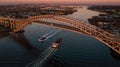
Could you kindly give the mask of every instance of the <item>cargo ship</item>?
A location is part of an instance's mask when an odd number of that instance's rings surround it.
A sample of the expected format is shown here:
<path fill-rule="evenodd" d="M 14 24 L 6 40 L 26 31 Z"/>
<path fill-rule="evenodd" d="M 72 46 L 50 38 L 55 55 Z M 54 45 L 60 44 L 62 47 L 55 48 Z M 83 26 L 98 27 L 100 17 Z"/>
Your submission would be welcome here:
<path fill-rule="evenodd" d="M 38 40 L 42 42 L 47 38 L 45 37 L 40 37 Z"/>
<path fill-rule="evenodd" d="M 58 38 L 57 40 L 52 43 L 52 48 L 59 48 L 57 47 L 61 44 L 59 43 L 62 43 L 63 39 L 62 38 Z"/>

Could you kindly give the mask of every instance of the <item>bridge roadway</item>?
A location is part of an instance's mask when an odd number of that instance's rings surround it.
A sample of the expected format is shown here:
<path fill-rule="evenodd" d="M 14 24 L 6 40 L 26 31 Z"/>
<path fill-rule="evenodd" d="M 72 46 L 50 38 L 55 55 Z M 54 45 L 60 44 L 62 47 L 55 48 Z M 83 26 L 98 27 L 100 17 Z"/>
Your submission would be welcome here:
<path fill-rule="evenodd" d="M 97 27 L 85 22 L 72 18 L 64 16 L 54 15 L 41 15 L 39 16 L 34 16 L 29 18 L 25 20 L 17 20 L 9 18 L 0 18 L 0 25 L 4 26 L 5 27 L 9 28 L 13 30 L 13 32 L 18 32 L 23 30 L 25 26 L 26 26 L 34 21 L 42 21 L 40 20 L 44 21 L 49 20 L 56 21 L 57 23 L 61 22 L 59 23 L 63 23 L 70 26 L 73 27 L 68 29 L 71 30 L 73 28 L 75 28 L 81 31 L 77 31 L 80 33 L 82 32 L 82 33 L 93 36 L 94 37 L 100 41 L 104 43 L 109 47 L 115 51 L 119 54 L 120 54 L 120 38 L 118 38 L 114 35 Z M 64 30 L 65 29 L 67 29 L 67 25 L 66 28 L 64 26 Z M 57 25 L 56 27 L 58 27 Z M 62 26 L 61 28 L 63 28 Z"/>

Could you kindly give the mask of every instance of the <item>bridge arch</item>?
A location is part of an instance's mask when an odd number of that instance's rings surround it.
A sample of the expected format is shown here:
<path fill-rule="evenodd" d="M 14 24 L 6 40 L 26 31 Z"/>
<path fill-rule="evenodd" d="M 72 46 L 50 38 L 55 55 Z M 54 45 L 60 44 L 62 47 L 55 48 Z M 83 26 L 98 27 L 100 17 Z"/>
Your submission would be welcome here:
<path fill-rule="evenodd" d="M 78 25 L 78 23 L 73 21 L 74 20 L 70 20 L 69 18 L 63 16 L 49 15 L 43 15 L 39 16 L 34 16 L 29 18 L 25 20 L 25 23 L 24 23 L 20 26 L 15 29 L 14 32 L 19 32 L 17 31 L 23 30 L 23 28 L 34 21 L 46 20 L 50 20 L 60 22 L 65 24 L 76 28 L 76 25 Z"/>
<path fill-rule="evenodd" d="M 23 30 L 24 27 L 31 23 L 33 22 L 31 21 L 40 20 L 52 20 L 59 21 L 66 24 L 79 30 L 81 30 L 79 31 L 88 35 L 90 35 L 94 37 L 100 41 L 104 43 L 109 47 L 113 49 L 115 51 L 120 54 L 120 39 L 115 37 L 114 35 L 103 30 L 88 23 L 78 20 L 64 16 L 52 15 L 42 15 L 40 16 L 34 16 L 29 18 L 25 20 L 20 20 L 22 21 L 18 20 L 15 20 L 16 24 L 17 24 L 16 28 L 12 31 L 17 32 L 19 32 L 17 31 Z"/>

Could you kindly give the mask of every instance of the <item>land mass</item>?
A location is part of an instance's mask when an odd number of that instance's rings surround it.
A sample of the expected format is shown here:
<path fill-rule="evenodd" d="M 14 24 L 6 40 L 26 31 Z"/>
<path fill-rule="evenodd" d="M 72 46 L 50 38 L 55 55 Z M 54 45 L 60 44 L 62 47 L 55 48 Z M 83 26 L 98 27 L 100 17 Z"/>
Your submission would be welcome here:
<path fill-rule="evenodd" d="M 25 4 L 23 5 L 1 5 L 0 8 L 0 15 L 1 17 L 5 17 L 19 19 L 25 19 L 31 16 L 44 15 L 66 15 L 71 14 L 77 11 L 77 9 L 73 6 L 62 6 L 50 5 L 52 6 L 48 5 L 36 5 L 32 4 L 34 5 Z"/>
<path fill-rule="evenodd" d="M 111 33 L 116 35 L 116 36 L 120 37 L 120 7 L 119 9 L 120 6 L 92 6 L 88 8 L 88 9 L 100 12 L 101 13 L 97 16 L 93 16 L 93 17 L 88 19 L 89 22 L 94 25 L 101 28 L 102 29 L 103 29 Z"/>

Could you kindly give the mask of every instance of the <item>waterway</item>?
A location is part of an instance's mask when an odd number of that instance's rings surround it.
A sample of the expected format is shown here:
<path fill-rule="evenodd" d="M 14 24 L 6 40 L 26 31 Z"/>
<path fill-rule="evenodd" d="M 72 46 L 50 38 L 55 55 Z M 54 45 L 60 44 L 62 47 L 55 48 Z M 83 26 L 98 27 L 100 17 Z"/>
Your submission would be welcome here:
<path fill-rule="evenodd" d="M 32 62 L 36 59 L 46 50 L 50 47 L 52 42 L 54 42 L 57 38 L 62 37 L 63 39 L 63 41 L 59 48 L 46 62 L 43 67 L 120 67 L 120 57 L 117 55 L 109 48 L 99 41 L 92 37 L 86 35 L 68 31 L 48 26 L 41 25 L 36 23 L 33 23 L 24 28 L 25 32 L 21 34 L 13 34 L 6 36 L 0 38 L 0 67 L 24 67 L 28 64 Z M 97 15 L 100 13 L 91 10 L 87 10 L 87 8 L 86 6 L 84 7 L 77 10 L 79 11 L 67 16 L 71 17 L 88 22 L 87 19 L 95 15 Z M 57 33 L 53 33 L 52 37 L 51 37 L 47 39 L 42 43 L 38 41 L 39 37 L 43 36 L 52 31 L 60 31 Z"/>

